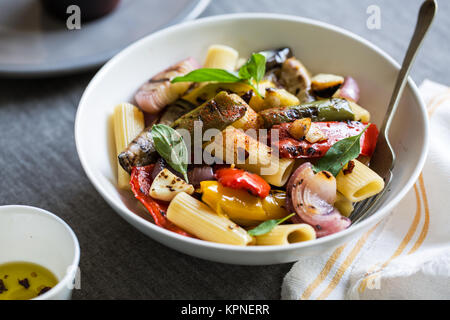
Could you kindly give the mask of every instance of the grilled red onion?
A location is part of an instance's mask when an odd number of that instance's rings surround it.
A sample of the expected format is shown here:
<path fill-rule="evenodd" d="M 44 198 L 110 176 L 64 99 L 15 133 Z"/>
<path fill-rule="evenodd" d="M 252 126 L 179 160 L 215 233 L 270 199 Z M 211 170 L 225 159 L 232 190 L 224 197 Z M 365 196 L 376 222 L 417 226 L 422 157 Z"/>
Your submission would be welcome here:
<path fill-rule="evenodd" d="M 135 95 L 135 99 L 138 105 L 142 110 L 151 114 L 156 114 L 167 105 L 174 102 L 187 90 L 190 85 L 190 82 L 171 83 L 170 80 L 175 77 L 184 75 L 200 67 L 199 64 L 192 58 L 188 58 L 180 62 L 157 74 L 142 86 Z"/>
<path fill-rule="evenodd" d="M 208 166 L 204 165 L 206 166 L 201 166 L 195 167 L 188 171 L 188 175 L 189 183 L 193 185 L 194 187 L 198 187 L 200 186 L 200 182 L 205 181 L 212 180 L 216 180 L 212 167 Z"/>
<path fill-rule="evenodd" d="M 335 233 L 348 227 L 351 223 L 348 218 L 341 216 L 338 210 L 334 208 L 332 204 L 336 199 L 336 179 L 329 173 L 325 171 L 314 174 L 311 164 L 308 162 L 301 165 L 293 174 L 287 184 L 287 193 L 286 206 L 289 212 L 296 212 L 297 216 L 295 217 L 294 222 L 303 222 L 309 224 L 315 228 L 317 237 L 321 237 Z"/>
<path fill-rule="evenodd" d="M 353 101 L 354 103 L 358 102 L 360 96 L 360 92 L 358 84 L 355 79 L 349 76 L 345 77 L 344 82 L 340 88 L 337 92 L 335 96 Z"/>

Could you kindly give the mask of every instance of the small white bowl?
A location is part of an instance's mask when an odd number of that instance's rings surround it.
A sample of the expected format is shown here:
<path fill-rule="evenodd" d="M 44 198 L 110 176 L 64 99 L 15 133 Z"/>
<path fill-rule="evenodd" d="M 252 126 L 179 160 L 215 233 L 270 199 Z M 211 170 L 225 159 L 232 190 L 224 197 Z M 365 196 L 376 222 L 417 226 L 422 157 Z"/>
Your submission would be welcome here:
<path fill-rule="evenodd" d="M 411 81 L 407 85 L 390 131 L 390 138 L 397 156 L 390 192 L 382 197 L 380 209 L 372 216 L 342 232 L 313 241 L 283 246 L 259 247 L 255 246 L 241 247 L 220 244 L 187 238 L 163 229 L 139 217 L 143 210 L 131 193 L 119 190 L 116 186 L 116 159 L 112 127 L 109 119 L 115 105 L 125 101 L 132 101 L 135 91 L 154 74 L 176 62 L 191 56 L 203 62 L 209 44 L 223 44 L 235 47 L 244 58 L 258 50 L 290 46 L 297 57 L 314 73 L 331 73 L 354 76 L 360 85 L 361 91 L 360 104 L 371 112 L 373 122 L 380 125 L 392 93 L 399 66 L 393 59 L 380 49 L 362 38 L 345 30 L 325 23 L 303 18 L 285 15 L 245 13 L 210 17 L 174 26 L 148 36 L 133 44 L 111 59 L 93 78 L 83 95 L 78 108 L 75 126 L 75 137 L 78 154 L 83 167 L 89 179 L 102 196 L 125 220 L 150 237 L 172 248 L 197 257 L 227 263 L 257 265 L 291 262 L 305 255 L 318 255 L 350 240 L 374 225 L 389 213 L 416 181 L 426 158 L 428 139 L 428 127 L 426 111 L 415 84 Z"/>
<path fill-rule="evenodd" d="M 55 215 L 45 210 L 28 206 L 14 205 L 0 206 L 0 264 L 11 262 L 29 262 L 38 264 L 53 272 L 58 279 L 58 284 L 47 292 L 35 298 L 34 300 L 65 300 L 70 299 L 76 274 L 78 267 L 80 255 L 79 243 L 72 229 L 61 219 Z"/>

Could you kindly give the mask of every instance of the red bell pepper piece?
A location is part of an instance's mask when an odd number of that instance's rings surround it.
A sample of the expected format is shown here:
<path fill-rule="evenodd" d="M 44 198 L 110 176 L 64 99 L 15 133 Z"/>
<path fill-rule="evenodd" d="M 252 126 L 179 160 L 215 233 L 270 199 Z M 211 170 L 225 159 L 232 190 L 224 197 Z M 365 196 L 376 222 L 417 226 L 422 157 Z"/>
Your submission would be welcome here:
<path fill-rule="evenodd" d="M 140 167 L 133 167 L 130 181 L 131 189 L 135 196 L 144 206 L 152 217 L 155 224 L 161 227 L 185 236 L 192 237 L 191 235 L 175 225 L 165 217 L 165 212 L 167 211 L 168 203 L 163 201 L 157 200 L 149 196 L 150 187 L 153 181 L 151 175 L 154 165 L 151 165 Z"/>
<path fill-rule="evenodd" d="M 279 125 L 273 126 L 270 132 L 273 136 L 272 130 L 278 130 L 279 138 L 279 142 L 273 141 L 273 146 L 279 149 L 280 157 L 285 158 L 318 158 L 324 156 L 330 147 L 339 140 L 359 134 L 367 125 L 356 121 L 340 122 L 333 121 L 329 122 L 314 122 L 326 136 L 327 140 L 314 143 L 310 143 L 305 140 L 298 140 L 292 137 L 289 133 L 289 128 L 292 123 L 284 123 Z M 375 124 L 369 124 L 369 126 L 362 136 L 360 141 L 361 149 L 361 155 L 367 156 L 371 156 L 375 149 L 378 136 L 378 130 Z"/>
<path fill-rule="evenodd" d="M 269 194 L 270 190 L 270 185 L 262 178 L 258 175 L 240 169 L 232 168 L 223 168 L 218 170 L 217 170 L 215 174 L 216 178 L 223 186 L 235 189 L 243 189 L 247 191 L 252 195 L 257 196 L 261 198 L 265 198 Z"/>

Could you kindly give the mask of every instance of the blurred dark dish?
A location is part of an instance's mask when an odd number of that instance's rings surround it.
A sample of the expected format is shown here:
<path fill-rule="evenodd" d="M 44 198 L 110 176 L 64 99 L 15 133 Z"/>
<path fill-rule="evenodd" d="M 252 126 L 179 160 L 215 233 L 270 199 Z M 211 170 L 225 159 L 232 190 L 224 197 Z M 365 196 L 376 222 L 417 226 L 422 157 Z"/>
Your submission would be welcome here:
<path fill-rule="evenodd" d="M 121 0 L 41 0 L 43 7 L 53 16 L 59 19 L 66 20 L 69 15 L 71 15 L 67 13 L 67 8 L 71 5 L 76 5 L 80 7 L 81 15 L 81 21 L 84 22 L 96 19 L 101 17 L 113 11 Z"/>

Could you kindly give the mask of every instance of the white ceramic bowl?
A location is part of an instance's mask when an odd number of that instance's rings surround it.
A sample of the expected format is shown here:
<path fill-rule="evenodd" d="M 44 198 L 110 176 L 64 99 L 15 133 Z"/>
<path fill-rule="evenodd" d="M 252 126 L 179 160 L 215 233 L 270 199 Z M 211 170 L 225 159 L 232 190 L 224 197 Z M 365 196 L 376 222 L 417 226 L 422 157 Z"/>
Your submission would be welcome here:
<path fill-rule="evenodd" d="M 45 210 L 29 206 L 11 205 L 0 207 L 0 264 L 19 261 L 30 262 L 38 264 L 53 272 L 58 279 L 58 284 L 47 292 L 35 298 L 35 300 L 61 300 L 70 299 L 76 274 L 78 267 L 80 254 L 79 243 L 74 233 L 71 229 L 65 222 L 55 215 Z"/>
<path fill-rule="evenodd" d="M 162 229 L 138 216 L 142 209 L 131 193 L 118 190 L 116 186 L 116 163 L 112 128 L 109 119 L 116 104 L 125 101 L 132 101 L 133 95 L 140 85 L 157 72 L 188 56 L 192 56 L 203 62 L 208 46 L 216 43 L 229 45 L 235 48 L 245 57 L 256 51 L 284 46 L 290 46 L 298 58 L 314 73 L 324 72 L 353 76 L 359 82 L 362 94 L 360 104 L 371 111 L 373 122 L 380 124 L 389 101 L 399 67 L 395 61 L 380 49 L 356 35 L 334 26 L 303 18 L 282 15 L 245 13 L 210 17 L 174 26 L 150 35 L 128 47 L 113 58 L 96 74 L 85 91 L 78 108 L 75 126 L 76 145 L 82 165 L 89 179 L 104 198 L 125 220 L 150 237 L 172 248 L 197 257 L 226 263 L 256 265 L 281 263 L 294 261 L 303 255 L 320 254 L 357 236 L 385 217 L 413 185 L 423 166 L 427 149 L 428 132 L 426 111 L 415 84 L 410 80 L 392 125 L 390 137 L 397 156 L 397 163 L 394 170 L 394 179 L 390 187 L 390 192 L 381 199 L 382 205 L 374 215 L 362 222 L 344 231 L 318 240 L 285 246 L 257 247 L 240 247 L 220 244 L 187 238 Z"/>

